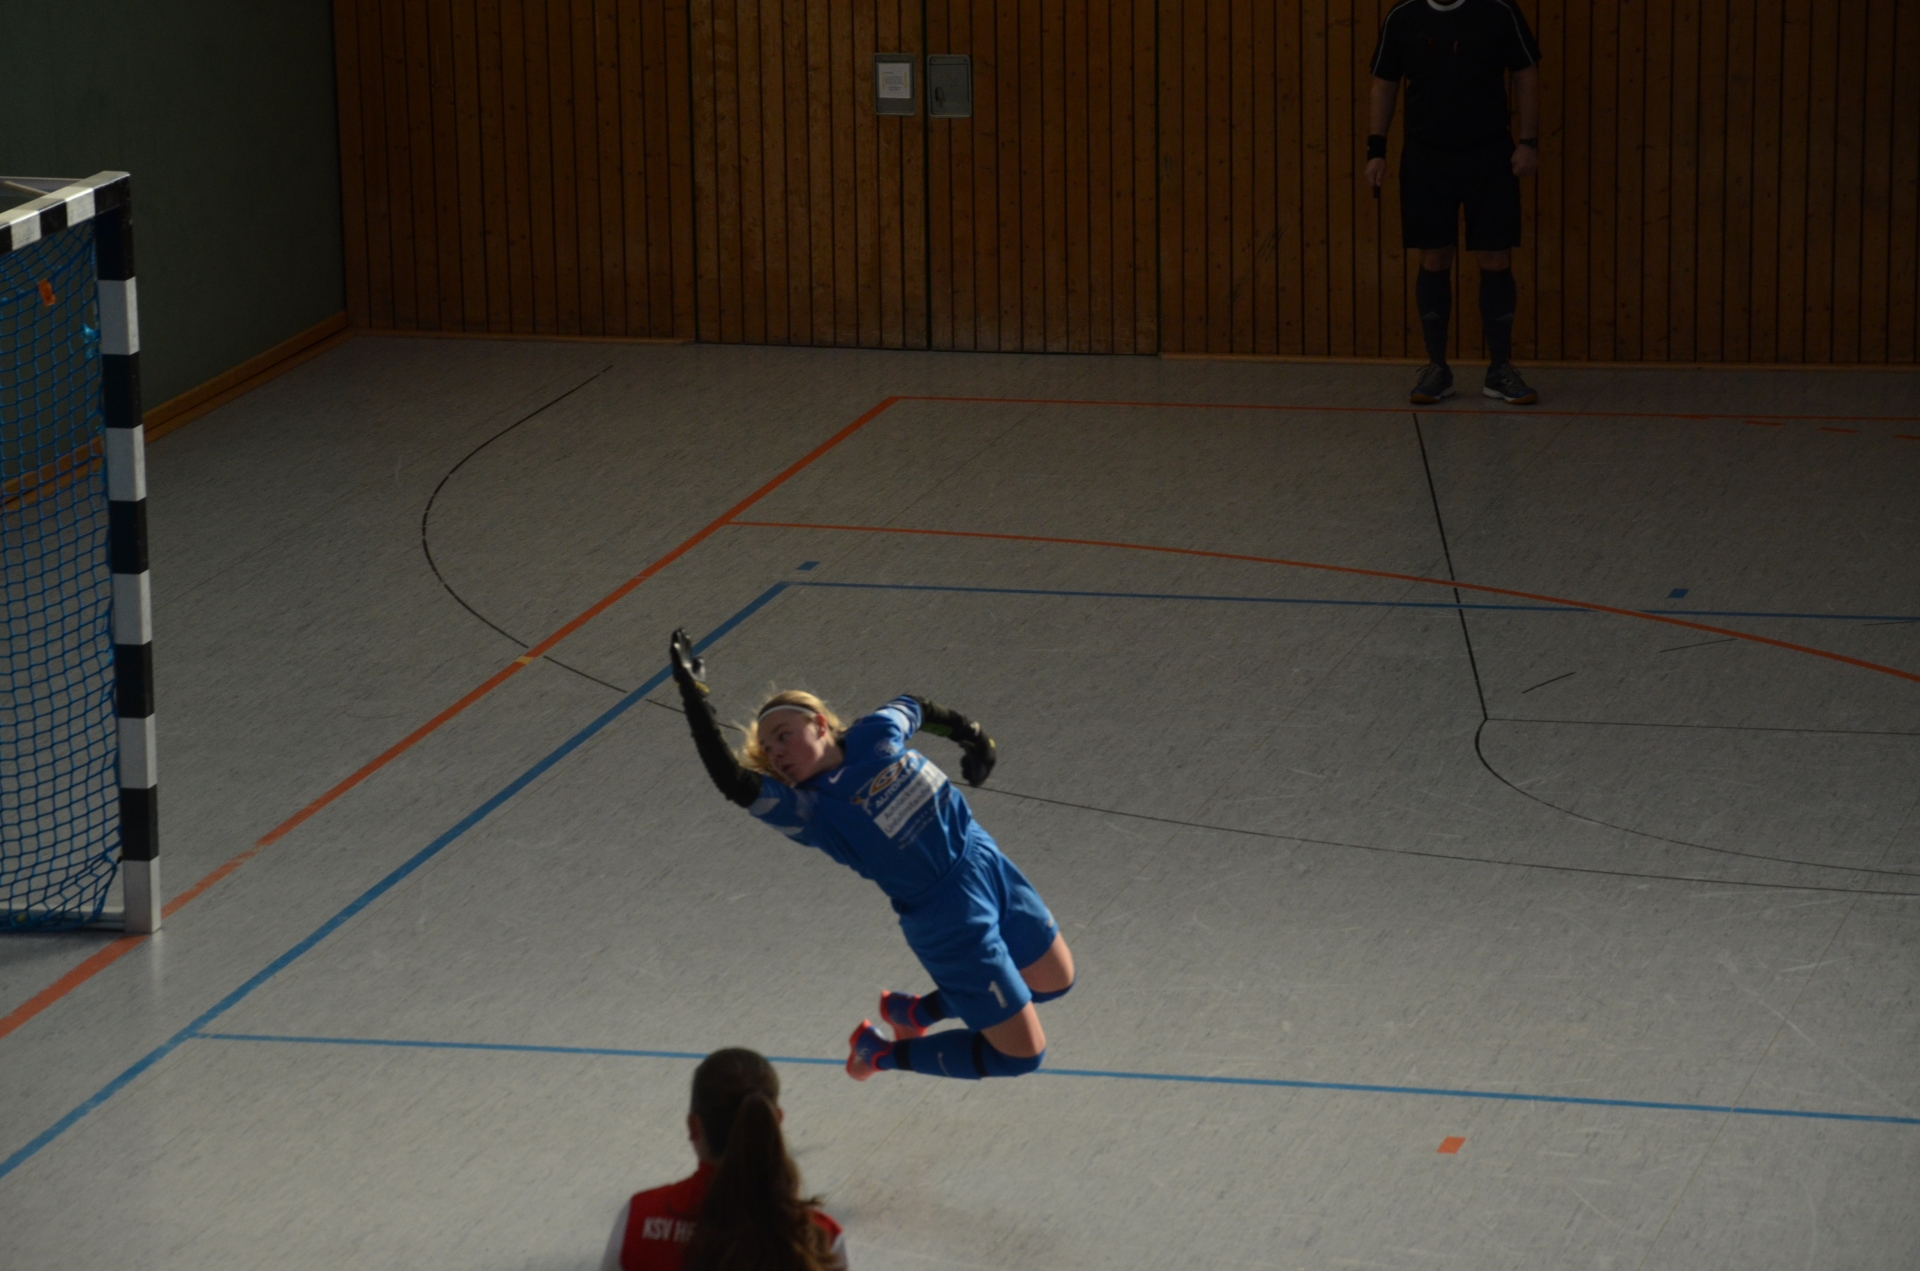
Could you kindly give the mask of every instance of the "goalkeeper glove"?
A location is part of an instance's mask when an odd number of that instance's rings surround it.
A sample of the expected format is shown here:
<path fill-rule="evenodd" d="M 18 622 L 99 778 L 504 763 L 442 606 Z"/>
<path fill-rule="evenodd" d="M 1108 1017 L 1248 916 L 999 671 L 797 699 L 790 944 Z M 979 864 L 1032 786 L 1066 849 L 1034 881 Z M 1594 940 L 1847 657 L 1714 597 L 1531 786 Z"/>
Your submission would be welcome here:
<path fill-rule="evenodd" d="M 962 747 L 963 755 L 961 767 L 963 775 L 970 785 L 977 787 L 985 783 L 996 764 L 995 745 L 984 729 L 977 722 L 972 724 L 967 735 L 955 735 L 953 739 Z"/>
<path fill-rule="evenodd" d="M 709 691 L 705 682 L 706 672 L 704 660 L 694 656 L 691 642 L 684 628 L 675 629 L 670 641 L 670 659 L 673 677 L 684 696 L 705 696 Z"/>

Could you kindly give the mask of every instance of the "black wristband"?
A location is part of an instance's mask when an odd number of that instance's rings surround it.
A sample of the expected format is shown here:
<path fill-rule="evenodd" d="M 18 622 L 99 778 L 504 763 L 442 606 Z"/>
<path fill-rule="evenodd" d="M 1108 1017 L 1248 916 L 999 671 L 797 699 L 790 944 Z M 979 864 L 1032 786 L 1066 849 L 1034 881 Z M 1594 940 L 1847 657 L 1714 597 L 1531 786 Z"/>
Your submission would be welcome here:
<path fill-rule="evenodd" d="M 919 705 L 922 716 L 922 729 L 954 741 L 964 746 L 974 739 L 978 732 L 978 725 L 959 712 L 944 707 L 917 695 L 907 694 Z"/>
<path fill-rule="evenodd" d="M 1525 146 L 1534 149 L 1537 153 L 1539 150 L 1539 143 L 1537 138 L 1523 138 L 1518 141 L 1518 145 Z"/>
<path fill-rule="evenodd" d="M 1366 154 L 1369 161 L 1376 159 L 1385 159 L 1387 155 L 1387 136 L 1383 134 L 1370 134 L 1367 138 L 1367 145 Z"/>

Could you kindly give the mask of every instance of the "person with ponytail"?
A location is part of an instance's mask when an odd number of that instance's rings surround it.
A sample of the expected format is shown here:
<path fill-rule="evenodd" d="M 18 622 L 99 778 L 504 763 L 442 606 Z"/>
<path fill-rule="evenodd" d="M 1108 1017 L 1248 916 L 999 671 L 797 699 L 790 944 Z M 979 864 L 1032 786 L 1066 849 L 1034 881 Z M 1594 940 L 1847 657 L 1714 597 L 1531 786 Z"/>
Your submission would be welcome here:
<path fill-rule="evenodd" d="M 699 1165 L 694 1174 L 674 1184 L 637 1193 L 622 1207 L 603 1258 L 602 1271 L 848 1271 L 843 1228 L 817 1207 L 817 1198 L 801 1198 L 799 1170 L 787 1152 L 783 1136 L 777 1073 L 763 1056 L 746 1048 L 728 1048 L 709 1054 L 695 1070 L 687 1129 Z"/>
<path fill-rule="evenodd" d="M 720 793 L 784 835 L 823 852 L 879 885 L 890 898 L 909 946 L 938 987 L 924 996 L 882 990 L 878 1014 L 891 1030 L 891 1041 L 864 1018 L 850 1037 L 846 1071 L 858 1081 L 888 1069 L 970 1080 L 1028 1074 L 1040 1068 L 1047 1044 L 1035 1005 L 1064 996 L 1076 979 L 1071 952 L 1037 891 L 972 815 L 966 800 L 936 765 L 906 744 L 921 728 L 961 746 L 961 774 L 976 788 L 986 780 L 996 761 L 994 742 L 976 721 L 924 698 L 904 694 L 847 727 L 813 694 L 792 690 L 776 693 L 760 707 L 741 755 L 727 746 L 708 696 L 705 668 L 682 629 L 670 639 L 670 658 L 696 748 Z M 965 1027 L 927 1034 L 931 1024 L 954 1016 Z"/>

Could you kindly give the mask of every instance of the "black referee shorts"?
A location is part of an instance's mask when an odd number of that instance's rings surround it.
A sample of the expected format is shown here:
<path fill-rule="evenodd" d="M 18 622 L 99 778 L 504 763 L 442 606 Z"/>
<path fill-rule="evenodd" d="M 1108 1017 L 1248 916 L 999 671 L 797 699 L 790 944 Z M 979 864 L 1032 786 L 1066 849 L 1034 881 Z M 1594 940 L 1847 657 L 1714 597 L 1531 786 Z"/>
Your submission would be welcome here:
<path fill-rule="evenodd" d="M 1519 245 L 1521 234 L 1521 204 L 1519 184 L 1510 167 L 1514 142 L 1504 139 L 1475 150 L 1454 151 L 1404 145 L 1399 175 L 1404 247 L 1429 250 L 1456 246 L 1458 209 L 1464 204 L 1466 215 L 1466 248 L 1471 251 L 1504 251 Z"/>

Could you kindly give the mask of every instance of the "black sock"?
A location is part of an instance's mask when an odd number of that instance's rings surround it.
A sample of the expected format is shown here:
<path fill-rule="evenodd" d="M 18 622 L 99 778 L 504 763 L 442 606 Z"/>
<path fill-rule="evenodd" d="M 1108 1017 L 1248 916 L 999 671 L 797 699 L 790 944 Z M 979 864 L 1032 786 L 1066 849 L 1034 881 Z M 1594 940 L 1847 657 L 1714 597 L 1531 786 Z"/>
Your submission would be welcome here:
<path fill-rule="evenodd" d="M 1480 278 L 1479 300 L 1483 324 L 1483 332 L 1491 367 L 1503 366 L 1511 360 L 1511 338 L 1517 310 L 1517 288 L 1510 268 L 1496 271 L 1482 270 Z"/>
<path fill-rule="evenodd" d="M 913 1010 L 913 1022 L 922 1027 L 927 1027 L 948 1018 L 950 1013 L 945 1003 L 942 991 L 937 989 L 918 999 Z"/>
<path fill-rule="evenodd" d="M 1425 344 L 1431 362 L 1440 366 L 1447 366 L 1447 344 L 1451 305 L 1451 270 L 1431 271 L 1423 268 L 1418 272 L 1416 284 L 1416 302 Z"/>

